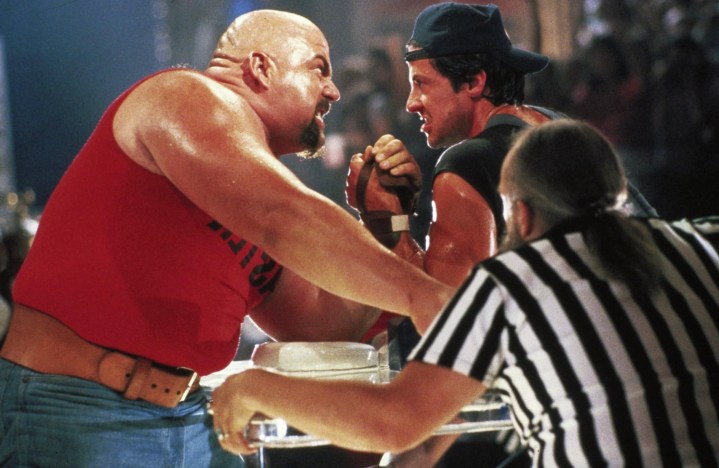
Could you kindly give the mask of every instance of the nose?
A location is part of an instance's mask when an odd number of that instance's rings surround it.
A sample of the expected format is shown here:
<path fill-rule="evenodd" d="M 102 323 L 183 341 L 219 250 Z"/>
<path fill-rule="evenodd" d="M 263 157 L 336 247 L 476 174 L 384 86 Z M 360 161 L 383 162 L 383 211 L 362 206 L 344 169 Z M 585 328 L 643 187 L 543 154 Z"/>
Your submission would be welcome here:
<path fill-rule="evenodd" d="M 408 97 L 406 103 L 406 112 L 413 113 L 418 112 L 421 108 L 421 102 L 419 98 L 418 99 L 412 91 Z"/>
<path fill-rule="evenodd" d="M 328 85 L 325 86 L 323 90 L 323 96 L 332 102 L 336 102 L 341 98 L 339 90 L 332 80 L 329 80 Z"/>

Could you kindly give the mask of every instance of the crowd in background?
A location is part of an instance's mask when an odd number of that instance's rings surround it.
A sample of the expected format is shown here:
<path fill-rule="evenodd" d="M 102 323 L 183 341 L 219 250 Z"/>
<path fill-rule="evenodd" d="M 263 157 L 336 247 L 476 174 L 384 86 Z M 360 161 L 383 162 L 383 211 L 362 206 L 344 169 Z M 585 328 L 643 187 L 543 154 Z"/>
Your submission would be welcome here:
<path fill-rule="evenodd" d="M 654 0 L 648 1 L 596 0 L 596 9 L 579 32 L 577 53 L 568 63 L 556 63 L 548 72 L 537 75 L 528 100 L 561 109 L 572 116 L 586 120 L 600 129 L 618 149 L 636 184 L 665 219 L 715 214 L 719 199 L 719 189 L 715 181 L 719 175 L 719 72 L 719 5 L 716 1 L 690 0 Z"/>
<path fill-rule="evenodd" d="M 657 209 L 660 215 L 669 219 L 713 214 L 719 204 L 719 156 L 717 146 L 719 138 L 719 5 L 714 0 L 598 0 L 587 3 L 586 20 L 578 32 L 575 53 L 567 60 L 553 59 L 548 68 L 538 74 L 528 76 L 525 102 L 556 109 L 570 116 L 588 121 L 600 129 L 616 147 L 623 158 L 631 179 Z M 328 153 L 323 161 L 287 161 L 307 183 L 344 205 L 344 177 L 349 157 L 385 133 L 391 133 L 404 141 L 422 167 L 426 188 L 431 185 L 432 168 L 440 152 L 427 148 L 418 117 L 405 112 L 408 81 L 406 67 L 403 61 L 403 35 L 398 32 L 371 42 L 365 53 L 348 57 L 335 66 L 336 81 L 342 92 L 342 100 L 334 106 L 329 122 Z M 422 240 L 430 217 L 430 194 L 425 192 L 418 206 L 418 215 L 413 221 L 412 232 L 418 240 Z"/>

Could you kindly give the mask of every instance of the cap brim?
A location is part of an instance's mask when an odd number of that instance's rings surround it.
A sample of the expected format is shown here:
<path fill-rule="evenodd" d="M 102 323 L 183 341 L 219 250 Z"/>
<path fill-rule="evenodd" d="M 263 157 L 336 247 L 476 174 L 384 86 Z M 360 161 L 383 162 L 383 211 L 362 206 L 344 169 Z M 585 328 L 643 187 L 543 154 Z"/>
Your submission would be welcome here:
<path fill-rule="evenodd" d="M 499 59 L 511 67 L 516 69 L 524 73 L 535 73 L 544 69 L 549 64 L 549 58 L 544 55 L 516 48 L 513 48 L 508 51 L 499 53 L 496 52 L 492 53 Z"/>

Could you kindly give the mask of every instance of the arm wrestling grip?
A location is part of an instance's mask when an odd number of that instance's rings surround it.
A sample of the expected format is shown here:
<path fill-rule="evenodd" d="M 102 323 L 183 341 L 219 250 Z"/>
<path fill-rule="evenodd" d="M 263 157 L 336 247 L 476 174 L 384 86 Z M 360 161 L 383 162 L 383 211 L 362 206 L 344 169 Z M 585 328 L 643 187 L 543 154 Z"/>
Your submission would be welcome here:
<path fill-rule="evenodd" d="M 374 164 L 373 160 L 363 166 L 358 177 L 356 189 L 357 204 L 361 220 L 375 238 L 386 247 L 392 249 L 399 243 L 401 232 L 410 230 L 409 215 L 413 210 L 420 190 L 412 184 L 410 178 L 406 176 L 398 177 L 391 176 L 388 172 L 382 170 Z M 404 213 L 396 214 L 389 211 L 367 211 L 365 202 L 366 188 L 373 170 L 377 170 L 377 174 L 381 185 L 388 190 L 393 192 L 398 196 Z"/>

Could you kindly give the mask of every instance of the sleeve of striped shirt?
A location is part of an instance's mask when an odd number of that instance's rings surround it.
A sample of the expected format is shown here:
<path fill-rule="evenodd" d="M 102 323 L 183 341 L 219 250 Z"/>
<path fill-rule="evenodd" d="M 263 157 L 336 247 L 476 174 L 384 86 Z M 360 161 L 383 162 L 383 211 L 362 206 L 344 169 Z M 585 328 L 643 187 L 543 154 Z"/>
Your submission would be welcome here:
<path fill-rule="evenodd" d="M 501 339 L 505 332 L 504 303 L 503 291 L 485 269 L 480 266 L 475 268 L 453 298 L 435 320 L 411 354 L 410 359 L 448 368 L 478 380 L 489 386 L 500 370 L 504 360 L 501 348 Z"/>

